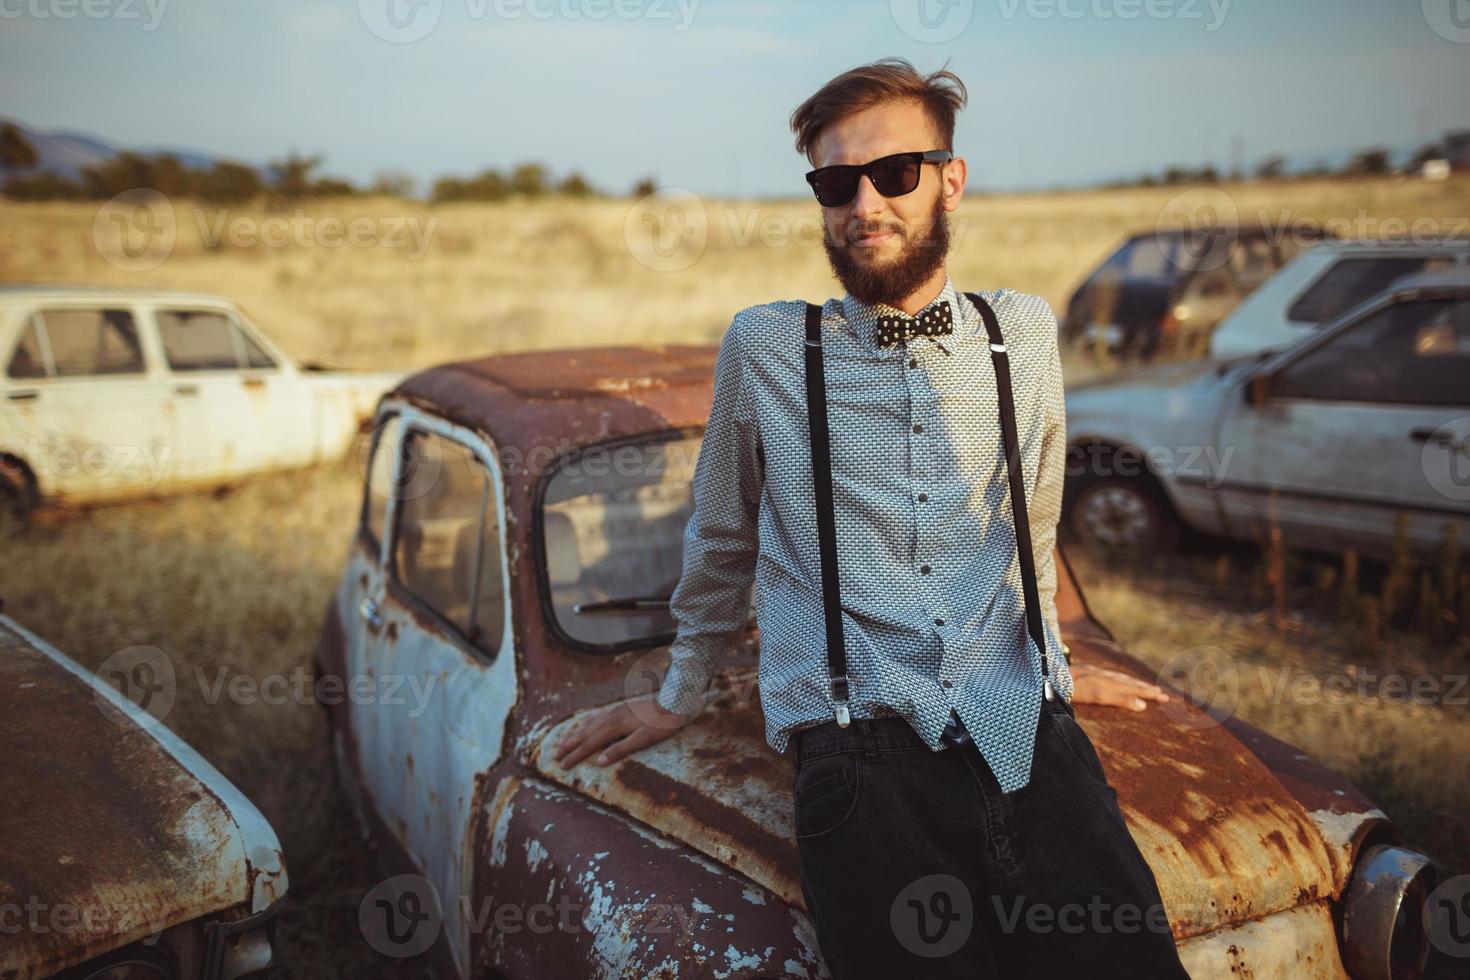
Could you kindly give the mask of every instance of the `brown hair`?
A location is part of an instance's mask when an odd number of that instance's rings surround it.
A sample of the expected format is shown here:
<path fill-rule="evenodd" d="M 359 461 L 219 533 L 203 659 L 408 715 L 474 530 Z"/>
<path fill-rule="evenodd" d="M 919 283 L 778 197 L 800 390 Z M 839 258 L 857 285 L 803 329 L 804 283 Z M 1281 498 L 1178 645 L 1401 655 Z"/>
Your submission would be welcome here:
<path fill-rule="evenodd" d="M 960 78 L 945 67 L 924 77 L 907 59 L 891 57 L 844 72 L 827 83 L 792 113 L 789 124 L 796 135 L 795 148 L 815 164 L 812 155 L 817 139 L 828 125 L 853 113 L 893 100 L 913 99 L 929 116 L 940 137 L 943 149 L 953 150 L 953 136 L 956 113 L 967 103 L 967 92 Z"/>

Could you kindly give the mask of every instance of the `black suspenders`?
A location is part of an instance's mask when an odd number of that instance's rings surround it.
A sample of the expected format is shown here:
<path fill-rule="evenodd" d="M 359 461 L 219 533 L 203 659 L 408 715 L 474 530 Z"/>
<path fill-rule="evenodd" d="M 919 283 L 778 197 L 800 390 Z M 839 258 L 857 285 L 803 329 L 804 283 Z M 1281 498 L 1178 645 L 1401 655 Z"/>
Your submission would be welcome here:
<path fill-rule="evenodd" d="M 847 661 L 842 625 L 831 470 L 831 455 L 821 337 L 822 307 L 809 303 L 806 310 L 805 375 L 819 548 L 830 690 L 839 727 L 849 726 Z M 1021 465 L 1007 352 L 994 310 L 976 293 L 965 294 L 979 310 L 987 332 L 998 389 L 1001 432 L 1009 479 L 1009 495 L 1013 511 L 1028 631 L 1040 650 L 1044 698 L 1055 699 L 1050 677 Z"/>

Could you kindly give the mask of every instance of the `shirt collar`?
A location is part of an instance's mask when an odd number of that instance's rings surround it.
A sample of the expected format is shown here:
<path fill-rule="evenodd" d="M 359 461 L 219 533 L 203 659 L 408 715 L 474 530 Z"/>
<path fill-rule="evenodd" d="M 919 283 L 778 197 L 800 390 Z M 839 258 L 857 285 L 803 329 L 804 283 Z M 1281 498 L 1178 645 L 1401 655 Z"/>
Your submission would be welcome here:
<path fill-rule="evenodd" d="M 907 315 L 886 304 L 868 304 L 847 293 L 841 301 L 843 313 L 848 323 L 865 346 L 872 350 L 881 352 L 898 348 L 881 348 L 877 342 L 879 316 L 887 314 Z M 954 319 L 955 338 L 960 338 L 965 331 L 963 314 L 950 278 L 947 274 L 942 289 L 916 316 L 942 301 L 948 302 Z"/>

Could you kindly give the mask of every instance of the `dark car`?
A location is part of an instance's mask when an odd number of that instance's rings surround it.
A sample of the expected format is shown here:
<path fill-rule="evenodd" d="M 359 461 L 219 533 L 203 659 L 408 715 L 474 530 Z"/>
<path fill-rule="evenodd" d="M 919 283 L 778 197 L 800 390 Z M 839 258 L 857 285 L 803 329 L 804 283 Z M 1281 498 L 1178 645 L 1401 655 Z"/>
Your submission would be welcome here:
<path fill-rule="evenodd" d="M 1313 230 L 1293 229 L 1291 235 L 1277 235 L 1268 227 L 1235 226 L 1206 229 L 1151 230 L 1132 235 L 1079 285 L 1070 300 L 1061 329 L 1062 343 L 1129 360 L 1182 359 L 1201 356 L 1207 351 L 1211 332 L 1236 306 L 1300 250 L 1323 237 Z"/>

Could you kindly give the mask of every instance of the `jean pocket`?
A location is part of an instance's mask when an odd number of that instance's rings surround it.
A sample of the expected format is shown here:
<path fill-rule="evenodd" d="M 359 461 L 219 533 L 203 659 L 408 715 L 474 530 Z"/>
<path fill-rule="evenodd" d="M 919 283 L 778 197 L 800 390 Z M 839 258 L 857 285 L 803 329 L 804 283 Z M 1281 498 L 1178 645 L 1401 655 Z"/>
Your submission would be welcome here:
<path fill-rule="evenodd" d="M 794 790 L 795 834 L 797 841 L 831 834 L 847 823 L 856 809 L 861 785 L 861 771 L 858 756 L 847 753 L 836 753 L 806 762 L 796 774 Z"/>
<path fill-rule="evenodd" d="M 1055 734 L 1066 752 L 1089 773 L 1095 782 L 1115 796 L 1115 792 L 1107 780 L 1106 774 L 1099 757 L 1089 737 L 1072 714 L 1064 711 L 1049 712 Z"/>

